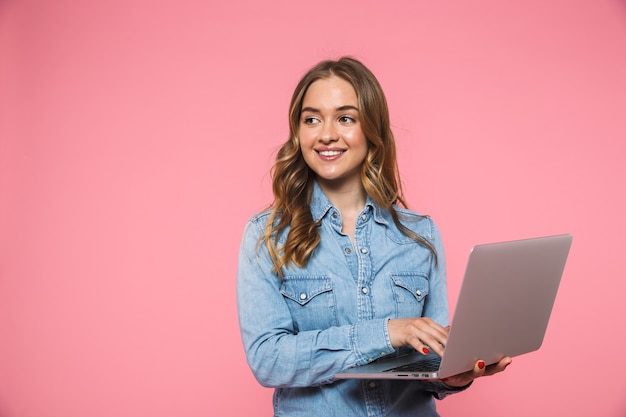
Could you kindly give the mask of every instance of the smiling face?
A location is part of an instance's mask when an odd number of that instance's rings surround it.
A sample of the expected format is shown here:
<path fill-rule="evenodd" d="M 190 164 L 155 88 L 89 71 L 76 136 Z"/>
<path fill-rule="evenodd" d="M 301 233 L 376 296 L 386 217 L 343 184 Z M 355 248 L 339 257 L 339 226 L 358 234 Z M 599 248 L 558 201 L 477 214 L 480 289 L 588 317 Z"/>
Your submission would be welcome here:
<path fill-rule="evenodd" d="M 318 180 L 323 187 L 342 188 L 362 187 L 360 176 L 361 167 L 368 151 L 368 143 L 361 127 L 358 98 L 354 89 L 350 83 L 336 76 L 317 80 L 310 85 L 303 99 L 299 125 L 300 148 L 305 161 L 317 176 Z"/>

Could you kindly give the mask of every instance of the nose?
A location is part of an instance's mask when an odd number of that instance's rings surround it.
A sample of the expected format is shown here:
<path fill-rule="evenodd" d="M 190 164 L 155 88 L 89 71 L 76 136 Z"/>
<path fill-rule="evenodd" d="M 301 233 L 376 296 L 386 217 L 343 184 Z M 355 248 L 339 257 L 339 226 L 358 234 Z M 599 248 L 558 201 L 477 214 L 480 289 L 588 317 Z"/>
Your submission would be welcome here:
<path fill-rule="evenodd" d="M 323 128 L 320 133 L 320 141 L 324 142 L 325 143 L 336 141 L 338 140 L 338 133 L 333 123 L 324 123 Z"/>

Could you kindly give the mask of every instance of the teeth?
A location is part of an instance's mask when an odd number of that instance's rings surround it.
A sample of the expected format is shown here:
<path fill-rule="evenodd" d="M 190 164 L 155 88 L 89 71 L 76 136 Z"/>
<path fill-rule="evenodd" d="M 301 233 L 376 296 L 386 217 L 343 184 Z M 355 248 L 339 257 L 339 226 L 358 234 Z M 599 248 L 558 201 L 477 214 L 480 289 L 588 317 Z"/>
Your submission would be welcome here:
<path fill-rule="evenodd" d="M 342 153 L 342 151 L 319 151 L 320 155 L 327 157 L 336 156 Z"/>

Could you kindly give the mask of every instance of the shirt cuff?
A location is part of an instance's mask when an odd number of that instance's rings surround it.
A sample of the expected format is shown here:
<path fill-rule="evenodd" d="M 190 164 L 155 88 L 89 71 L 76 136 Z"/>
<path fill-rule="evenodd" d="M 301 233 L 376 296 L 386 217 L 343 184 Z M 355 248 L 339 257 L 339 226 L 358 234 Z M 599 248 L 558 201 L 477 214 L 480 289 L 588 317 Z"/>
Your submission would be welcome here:
<path fill-rule="evenodd" d="M 387 325 L 388 319 L 377 319 L 360 322 L 353 326 L 351 338 L 352 349 L 358 359 L 356 365 L 362 365 L 373 361 L 389 354 L 394 353 L 395 349 L 391 346 Z"/>
<path fill-rule="evenodd" d="M 458 387 L 453 387 L 446 384 L 440 381 L 434 381 L 432 382 L 424 382 L 425 390 L 433 393 L 434 397 L 439 400 L 443 399 L 449 395 L 464 391 L 470 387 L 473 383 L 473 381 L 464 386 Z"/>

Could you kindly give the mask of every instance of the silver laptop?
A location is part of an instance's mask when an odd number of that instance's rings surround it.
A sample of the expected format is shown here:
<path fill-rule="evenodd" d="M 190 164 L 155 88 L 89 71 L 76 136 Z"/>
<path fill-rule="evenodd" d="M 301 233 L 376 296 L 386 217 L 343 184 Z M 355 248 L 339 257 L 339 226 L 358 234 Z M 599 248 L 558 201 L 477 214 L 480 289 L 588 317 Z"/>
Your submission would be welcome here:
<path fill-rule="evenodd" d="M 441 379 L 471 370 L 479 358 L 489 364 L 495 363 L 506 356 L 512 357 L 538 350 L 542 344 L 572 240 L 572 235 L 566 234 L 506 242 L 476 245 L 470 253 L 443 357 L 439 358 L 436 354 L 425 355 L 415 352 L 383 358 L 366 365 L 348 369 L 336 375 L 337 378 L 400 379 Z"/>

